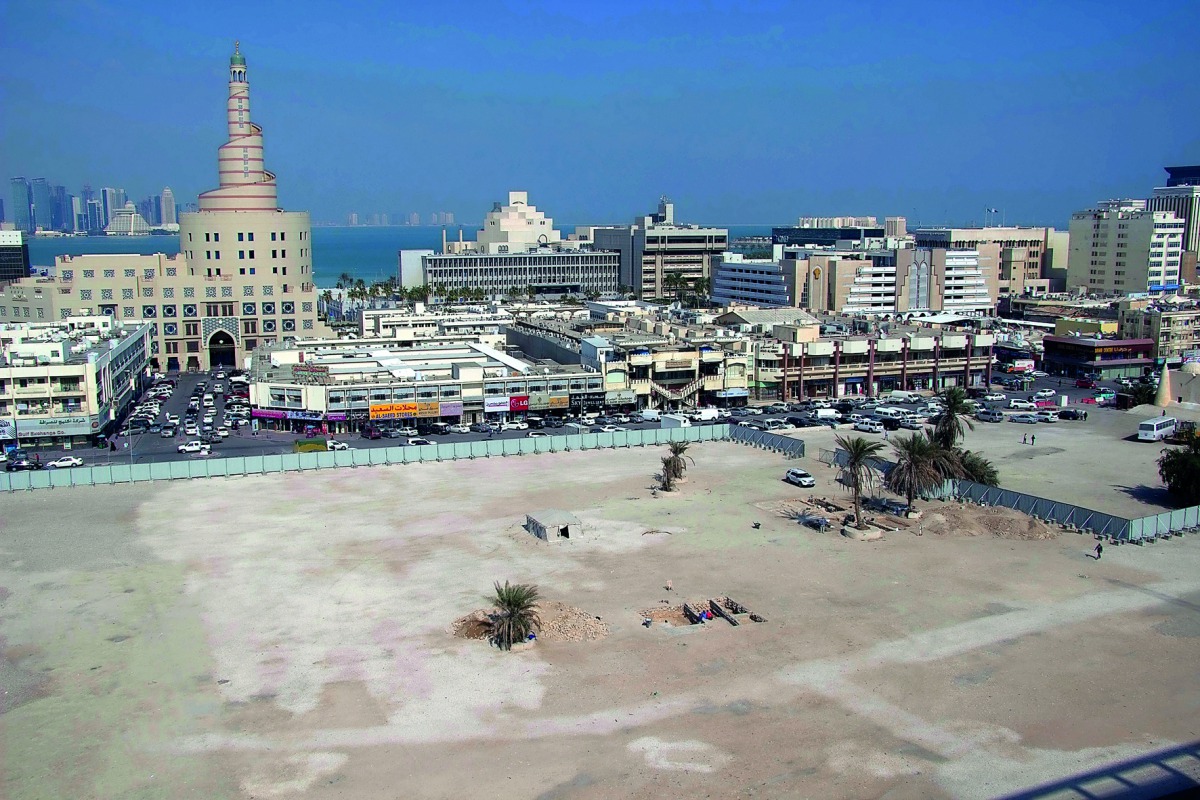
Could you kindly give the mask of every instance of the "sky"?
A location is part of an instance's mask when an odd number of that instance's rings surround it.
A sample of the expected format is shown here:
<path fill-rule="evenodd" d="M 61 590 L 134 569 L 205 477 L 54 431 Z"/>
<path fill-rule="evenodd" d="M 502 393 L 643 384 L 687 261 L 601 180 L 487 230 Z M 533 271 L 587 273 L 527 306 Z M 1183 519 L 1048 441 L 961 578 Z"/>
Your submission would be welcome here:
<path fill-rule="evenodd" d="M 412 2 L 187 2 L 135 6 L 103 0 L 0 0 L 0 173 L 46 178 L 76 193 L 82 184 L 123 187 L 134 201 L 170 186 L 181 203 L 216 184 L 215 149 L 223 142 L 229 56 L 236 38 L 248 62 L 253 118 L 264 127 L 267 167 L 278 174 L 281 204 L 322 221 L 344 221 L 347 214 L 453 211 L 460 221 L 477 221 L 510 190 L 526 190 L 533 205 L 570 224 L 627 222 L 654 209 L 663 194 L 675 200 L 677 220 L 725 224 L 790 224 L 800 215 L 903 215 L 910 224 L 979 224 L 990 207 L 1008 224 L 1066 224 L 1071 212 L 1110 197 L 1143 197 L 1164 181 L 1163 165 L 1200 163 L 1199 3 L 1177 2 L 785 2 Z"/>

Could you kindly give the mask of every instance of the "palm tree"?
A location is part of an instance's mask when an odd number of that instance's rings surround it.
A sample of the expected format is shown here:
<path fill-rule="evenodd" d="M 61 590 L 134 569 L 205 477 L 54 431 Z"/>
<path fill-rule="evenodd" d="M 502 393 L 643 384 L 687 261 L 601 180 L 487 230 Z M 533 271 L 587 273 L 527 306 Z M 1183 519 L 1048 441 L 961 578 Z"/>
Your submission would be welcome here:
<path fill-rule="evenodd" d="M 992 462 L 978 453 L 972 451 L 959 449 L 956 454 L 962 477 L 980 484 L 994 487 L 999 485 L 998 471 Z"/>
<path fill-rule="evenodd" d="M 1133 387 L 1129 390 L 1131 395 L 1133 406 L 1153 404 L 1156 398 L 1157 392 L 1157 387 L 1152 385 L 1144 384 L 1140 384 Z"/>
<path fill-rule="evenodd" d="M 495 585 L 495 596 L 486 598 L 495 604 L 498 610 L 490 619 L 490 640 L 504 650 L 510 650 L 513 644 L 525 641 L 530 634 L 540 629 L 541 622 L 538 613 L 539 592 L 535 585 L 527 584 L 512 585 L 506 580 L 503 586 L 497 581 Z"/>
<path fill-rule="evenodd" d="M 661 490 L 665 492 L 673 491 L 675 480 L 673 457 L 661 457 L 661 464 L 662 468 L 661 475 Z"/>
<path fill-rule="evenodd" d="M 685 455 L 689 447 L 689 443 L 685 442 L 672 442 L 668 444 L 671 455 L 668 460 L 671 465 L 672 476 L 676 479 L 682 478 L 686 469 L 686 461 L 691 459 L 694 465 L 694 460 Z"/>
<path fill-rule="evenodd" d="M 951 387 L 942 393 L 941 398 L 944 408 L 937 420 L 932 437 L 946 450 L 953 450 L 965 435 L 966 429 L 974 430 L 974 426 L 968 415 L 971 407 L 965 390 L 960 387 Z"/>
<path fill-rule="evenodd" d="M 697 305 L 698 305 L 700 296 L 704 296 L 707 300 L 711 287 L 711 283 L 710 279 L 703 277 L 697 277 L 692 282 L 692 288 Z"/>
<path fill-rule="evenodd" d="M 847 452 L 846 459 L 839 472 L 839 480 L 852 490 L 856 528 L 865 528 L 861 512 L 861 492 L 873 486 L 876 479 L 876 469 L 874 462 L 884 447 L 883 442 L 873 442 L 861 437 L 846 437 L 839 435 L 834 438 L 837 446 Z"/>
<path fill-rule="evenodd" d="M 348 272 L 344 272 L 339 275 L 336 284 L 336 288 L 345 289 L 353 285 L 354 279 Z"/>
<path fill-rule="evenodd" d="M 940 446 L 936 440 L 919 431 L 907 436 L 898 436 L 891 442 L 897 461 L 888 474 L 885 482 L 889 489 L 906 497 L 907 505 L 911 508 L 915 496 L 921 495 L 938 487 L 948 478 L 956 477 L 962 473 L 955 453 Z"/>

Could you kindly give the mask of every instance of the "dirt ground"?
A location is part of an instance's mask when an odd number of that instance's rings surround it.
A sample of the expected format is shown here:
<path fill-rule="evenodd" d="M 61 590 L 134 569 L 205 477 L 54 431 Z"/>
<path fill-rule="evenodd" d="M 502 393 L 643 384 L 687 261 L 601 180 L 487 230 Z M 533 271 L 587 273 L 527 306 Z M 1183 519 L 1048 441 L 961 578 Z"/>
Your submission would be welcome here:
<path fill-rule="evenodd" d="M 940 526 L 919 536 L 913 527 L 867 543 L 815 532 L 770 510 L 809 494 L 780 480 L 790 461 L 736 443 L 696 444 L 682 491 L 651 497 L 659 451 L 636 449 L 330 471 L 312 474 L 33 492 L 0 497 L 0 796 L 8 798 L 736 798 L 740 797 L 899 798 L 995 797 L 1200 739 L 1200 540 L 1184 538 L 1142 547 L 1109 547 L 1096 562 L 1089 538 L 1067 532 L 1049 539 L 970 534 L 956 504 L 930 503 L 924 513 Z M 588 641 L 544 641 L 507 653 L 452 633 L 453 622 L 481 607 L 494 581 L 536 582 L 547 601 L 601 618 L 608 635 Z M 728 595 L 768 620 L 752 624 L 641 625 L 645 611 Z M 526 510 L 564 508 L 583 520 L 583 536 L 560 542 L 538 541 L 520 528 Z M 822 466 L 806 461 L 824 495 L 843 498 Z M 1122 785 L 1103 775 L 1088 786 L 1097 797 Z M 1200 779 L 1200 759 L 1178 767 Z"/>

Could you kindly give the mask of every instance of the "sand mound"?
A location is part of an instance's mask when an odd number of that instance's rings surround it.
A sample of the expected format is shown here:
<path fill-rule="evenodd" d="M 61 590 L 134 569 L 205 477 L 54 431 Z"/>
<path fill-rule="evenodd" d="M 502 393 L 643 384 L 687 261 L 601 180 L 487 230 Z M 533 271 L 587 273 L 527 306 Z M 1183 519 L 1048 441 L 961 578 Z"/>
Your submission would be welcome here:
<path fill-rule="evenodd" d="M 590 641 L 602 638 L 609 633 L 608 625 L 600 619 L 578 608 L 556 601 L 545 601 L 538 606 L 542 625 L 538 633 L 538 639 L 549 642 L 564 641 Z M 489 619 L 496 608 L 476 610 L 454 621 L 450 627 L 450 633 L 458 638 L 475 639 L 487 639 L 489 632 Z"/>
<path fill-rule="evenodd" d="M 1011 539 L 1044 540 L 1056 538 L 1061 531 L 1015 510 L 999 507 L 981 507 L 970 505 L 963 506 L 949 503 L 928 509 L 920 522 L 909 530 L 915 533 L 928 533 L 937 535 L 986 536 Z"/>

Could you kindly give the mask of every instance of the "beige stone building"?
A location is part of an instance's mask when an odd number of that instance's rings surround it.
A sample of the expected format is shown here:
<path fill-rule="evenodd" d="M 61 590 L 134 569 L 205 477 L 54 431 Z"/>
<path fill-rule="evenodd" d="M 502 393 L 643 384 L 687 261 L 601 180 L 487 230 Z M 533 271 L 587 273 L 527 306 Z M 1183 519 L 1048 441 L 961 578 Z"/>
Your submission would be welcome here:
<path fill-rule="evenodd" d="M 1094 208 L 1073 214 L 1070 223 L 1070 253 L 1068 263 L 1068 284 L 1070 288 L 1083 290 L 1090 294 L 1124 294 L 1142 292 L 1173 291 L 1181 285 L 1183 272 L 1183 245 L 1186 223 L 1172 211 L 1147 211 L 1145 200 L 1115 200 L 1100 203 Z"/>
<path fill-rule="evenodd" d="M 309 214 L 278 209 L 276 176 L 264 168 L 262 129 L 250 120 L 249 88 L 245 58 L 237 50 L 231 59 L 227 117 L 228 141 L 218 149 L 219 187 L 199 195 L 199 212 L 180 214 L 180 255 L 88 255 L 59 257 L 53 278 L 27 278 L 9 286 L 0 297 L 0 322 L 15 313 L 23 319 L 58 319 L 73 315 L 106 314 L 125 320 L 144 320 L 151 326 L 151 367 L 160 370 L 203 370 L 215 365 L 242 364 L 254 348 L 286 338 L 322 335 L 317 318 L 317 294 L 313 278 Z"/>
<path fill-rule="evenodd" d="M 1192 303 L 1176 305 L 1154 304 L 1144 300 L 1126 300 L 1118 304 L 1119 337 L 1123 339 L 1149 339 L 1153 341 L 1152 355 L 1157 368 L 1165 362 L 1173 366 L 1189 361 L 1200 361 L 1200 305 Z"/>
<path fill-rule="evenodd" d="M 981 266 L 996 276 L 996 285 L 999 296 L 1041 294 L 1065 289 L 1067 234 L 1045 227 L 986 226 L 978 228 L 919 228 L 914 233 L 917 247 L 927 247 L 978 250 Z"/>

